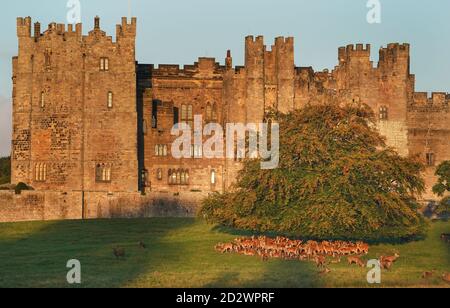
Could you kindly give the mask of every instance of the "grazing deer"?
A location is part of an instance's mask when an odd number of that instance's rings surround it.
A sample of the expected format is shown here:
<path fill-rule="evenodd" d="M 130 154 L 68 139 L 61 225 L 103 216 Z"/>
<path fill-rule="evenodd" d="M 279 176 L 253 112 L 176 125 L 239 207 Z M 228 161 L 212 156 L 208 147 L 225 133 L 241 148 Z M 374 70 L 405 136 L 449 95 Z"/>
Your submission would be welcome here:
<path fill-rule="evenodd" d="M 116 258 L 117 259 L 121 258 L 125 258 L 126 253 L 124 252 L 126 251 L 122 248 L 114 248 L 113 251 L 113 253 Z"/>
<path fill-rule="evenodd" d="M 332 264 L 337 264 L 341 263 L 341 258 L 339 257 L 340 258 L 336 258 L 331 261 Z"/>
<path fill-rule="evenodd" d="M 433 277 L 434 273 L 434 271 L 427 271 L 422 274 L 422 279 L 428 279 Z"/>
<path fill-rule="evenodd" d="M 380 264 L 382 269 L 390 270 L 393 264 L 394 263 L 385 257 L 381 256 L 379 260 Z"/>
<path fill-rule="evenodd" d="M 325 275 L 331 273 L 331 270 L 327 267 L 325 267 L 324 270 L 323 270 L 320 272 L 318 273 L 321 275 Z"/>
<path fill-rule="evenodd" d="M 355 264 L 361 267 L 365 267 L 365 266 L 364 262 L 359 258 L 361 257 L 349 257 L 347 258 L 348 260 L 348 264 L 350 265 Z"/>
<path fill-rule="evenodd" d="M 325 267 L 326 263 L 326 258 L 323 256 L 317 256 L 314 260 L 318 268 L 323 267 L 321 268 Z"/>
<path fill-rule="evenodd" d="M 397 253 L 396 252 L 394 256 L 382 257 L 381 257 L 384 261 L 392 263 L 395 263 L 400 257 L 401 256 Z"/>
<path fill-rule="evenodd" d="M 450 234 L 443 233 L 442 235 L 441 233 L 441 240 L 446 241 L 444 242 L 450 243 Z"/>
<path fill-rule="evenodd" d="M 444 281 L 448 283 L 450 283 L 450 273 L 447 273 L 443 274 L 442 278 L 443 280 Z"/>

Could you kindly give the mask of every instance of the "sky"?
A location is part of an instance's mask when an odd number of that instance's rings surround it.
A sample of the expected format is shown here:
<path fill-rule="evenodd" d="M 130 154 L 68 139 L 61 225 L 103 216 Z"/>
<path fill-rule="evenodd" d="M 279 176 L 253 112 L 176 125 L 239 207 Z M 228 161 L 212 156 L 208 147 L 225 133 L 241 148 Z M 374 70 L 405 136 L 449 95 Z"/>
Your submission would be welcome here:
<path fill-rule="evenodd" d="M 191 64 L 201 56 L 215 57 L 223 63 L 227 48 L 232 50 L 235 65 L 242 65 L 244 60 L 244 38 L 248 35 L 264 35 L 266 44 L 271 45 L 276 36 L 294 36 L 296 66 L 313 66 L 314 70 L 332 69 L 337 63 L 337 53 L 338 47 L 356 43 L 372 43 L 372 59 L 378 61 L 378 48 L 392 42 L 411 43 L 411 70 L 416 76 L 416 91 L 450 91 L 450 0 L 379 0 L 381 7 L 381 24 L 371 24 L 367 23 L 368 0 L 91 0 L 80 0 L 84 34 L 92 28 L 95 15 L 100 15 L 102 27 L 110 35 L 115 36 L 115 26 L 122 16 L 128 16 L 129 12 L 138 18 L 137 60 L 142 63 L 167 64 Z M 9 155 L 11 134 L 11 58 L 17 53 L 16 16 L 28 16 L 46 26 L 49 22 L 67 23 L 68 0 L 15 0 L 3 2 L 0 12 L 1 41 L 0 56 L 0 155 Z"/>

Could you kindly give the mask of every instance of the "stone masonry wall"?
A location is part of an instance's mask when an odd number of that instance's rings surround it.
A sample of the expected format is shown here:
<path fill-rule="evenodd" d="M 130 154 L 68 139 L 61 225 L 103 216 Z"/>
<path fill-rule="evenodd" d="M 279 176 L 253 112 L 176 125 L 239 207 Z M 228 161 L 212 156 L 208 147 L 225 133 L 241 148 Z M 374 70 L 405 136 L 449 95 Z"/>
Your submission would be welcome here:
<path fill-rule="evenodd" d="M 120 218 L 176 217 L 191 217 L 196 216 L 199 202 L 208 194 L 186 192 L 181 194 L 167 193 L 157 193 L 146 196 L 139 193 L 85 193 L 84 200 L 85 213 L 83 217 L 83 196 L 81 192 L 30 191 L 24 191 L 19 195 L 9 191 L 0 191 L 0 222 L 35 221 L 62 220 L 76 220 L 84 218 L 89 219 Z"/>

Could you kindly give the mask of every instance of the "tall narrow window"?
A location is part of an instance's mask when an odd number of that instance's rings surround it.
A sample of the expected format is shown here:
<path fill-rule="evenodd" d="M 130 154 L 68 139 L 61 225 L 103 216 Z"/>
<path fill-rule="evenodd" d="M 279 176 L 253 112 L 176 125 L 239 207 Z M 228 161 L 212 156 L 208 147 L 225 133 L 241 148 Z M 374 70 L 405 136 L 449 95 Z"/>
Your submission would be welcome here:
<path fill-rule="evenodd" d="M 142 182 L 144 187 L 149 187 L 149 184 L 148 180 L 149 178 L 149 174 L 148 170 L 144 169 L 142 172 Z"/>
<path fill-rule="evenodd" d="M 43 108 L 45 107 L 45 92 L 42 91 L 40 97 L 40 107 Z"/>
<path fill-rule="evenodd" d="M 435 165 L 435 157 L 434 153 L 428 153 L 427 152 L 426 157 L 427 166 L 430 166 L 431 167 Z"/>
<path fill-rule="evenodd" d="M 168 156 L 168 147 L 167 145 L 157 144 L 159 145 L 155 145 L 155 156 L 160 157 L 164 157 Z"/>
<path fill-rule="evenodd" d="M 51 56 L 52 52 L 50 48 L 47 48 L 45 52 L 45 68 L 46 70 L 50 70 L 51 68 Z"/>
<path fill-rule="evenodd" d="M 157 171 L 157 179 L 158 181 L 162 181 L 163 179 L 163 172 L 161 168 L 160 167 Z"/>
<path fill-rule="evenodd" d="M 216 184 L 216 172 L 217 171 L 213 170 L 211 172 L 211 184 L 214 185 Z"/>
<path fill-rule="evenodd" d="M 105 57 L 101 57 L 103 58 L 100 58 L 100 71 L 108 71 L 109 69 L 109 59 Z"/>
<path fill-rule="evenodd" d="M 189 185 L 189 170 L 185 169 L 170 169 L 168 173 L 169 183 L 171 185 Z"/>
<path fill-rule="evenodd" d="M 47 165 L 44 163 L 37 163 L 35 166 L 35 180 L 38 182 L 42 182 L 46 181 L 47 177 Z"/>
<path fill-rule="evenodd" d="M 107 97 L 107 104 L 108 108 L 112 108 L 113 106 L 113 93 L 110 91 L 109 90 Z"/>
<path fill-rule="evenodd" d="M 182 122 L 190 126 L 191 129 L 193 129 L 194 122 L 193 115 L 193 106 L 191 105 L 182 105 L 181 110 L 181 122 Z"/>
<path fill-rule="evenodd" d="M 210 103 L 208 103 L 206 107 L 206 122 L 209 123 L 212 121 L 212 107 Z"/>
<path fill-rule="evenodd" d="M 141 125 L 143 125 L 142 130 L 144 135 L 147 135 L 148 131 L 147 125 L 147 121 L 145 120 L 143 120 L 143 124 Z"/>
<path fill-rule="evenodd" d="M 217 105 L 215 102 L 212 107 L 212 116 L 211 114 L 212 120 L 211 118 L 212 122 L 216 122 L 218 121 L 217 110 Z"/>
<path fill-rule="evenodd" d="M 191 157 L 194 158 L 202 158 L 203 156 L 202 145 L 191 145 Z"/>

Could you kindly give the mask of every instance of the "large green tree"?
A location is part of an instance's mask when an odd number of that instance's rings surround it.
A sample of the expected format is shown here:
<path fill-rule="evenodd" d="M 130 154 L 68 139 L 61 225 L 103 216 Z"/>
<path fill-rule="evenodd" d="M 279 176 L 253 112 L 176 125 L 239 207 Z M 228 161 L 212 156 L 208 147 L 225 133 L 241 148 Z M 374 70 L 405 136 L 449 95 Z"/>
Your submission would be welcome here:
<path fill-rule="evenodd" d="M 444 197 L 446 193 L 450 193 L 450 161 L 445 161 L 439 165 L 436 171 L 436 176 L 438 176 L 438 180 L 437 184 L 433 188 L 433 192 L 440 197 Z M 450 197 L 445 197 L 441 202 L 437 209 L 438 214 L 450 214 Z"/>
<path fill-rule="evenodd" d="M 215 194 L 205 200 L 200 215 L 211 222 L 236 228 L 265 232 L 272 231 L 292 235 L 322 239 L 407 239 L 424 233 L 426 224 L 422 216 L 418 212 L 418 205 L 415 198 L 424 192 L 424 182 L 420 175 L 424 165 L 415 160 L 399 156 L 393 149 L 387 147 L 384 138 L 376 131 L 373 111 L 366 105 L 355 104 L 341 107 L 336 104 L 312 105 L 288 114 L 275 114 L 271 116 L 280 124 L 280 166 L 273 170 L 261 170 L 259 161 L 253 160 L 246 161 L 239 175 L 235 189 L 225 194 Z"/>

